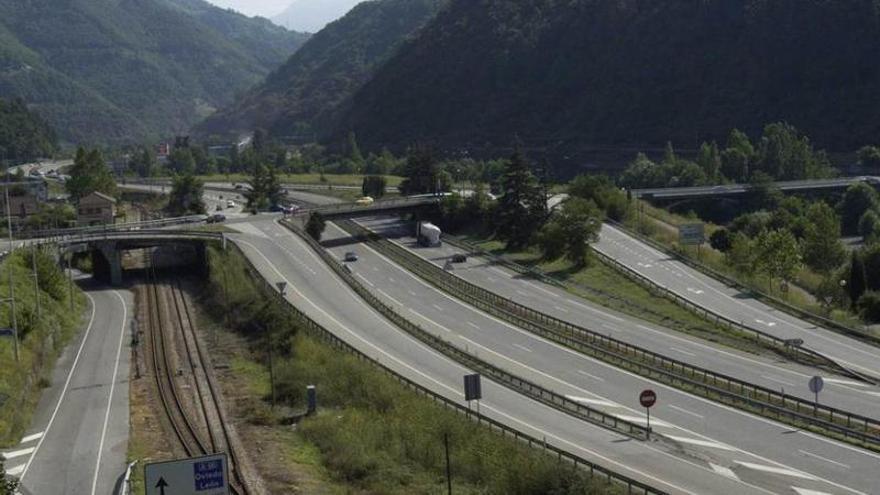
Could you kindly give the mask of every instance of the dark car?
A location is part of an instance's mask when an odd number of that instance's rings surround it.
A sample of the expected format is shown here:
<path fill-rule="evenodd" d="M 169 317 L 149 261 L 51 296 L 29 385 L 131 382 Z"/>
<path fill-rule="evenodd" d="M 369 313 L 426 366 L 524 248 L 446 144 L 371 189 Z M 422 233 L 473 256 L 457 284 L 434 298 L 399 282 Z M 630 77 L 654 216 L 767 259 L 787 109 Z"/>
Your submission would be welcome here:
<path fill-rule="evenodd" d="M 206 223 L 210 224 L 217 223 L 221 223 L 225 221 L 226 220 L 226 216 L 221 214 L 215 214 L 210 216 L 206 219 Z"/>
<path fill-rule="evenodd" d="M 465 263 L 467 260 L 467 255 L 459 253 L 452 256 L 452 259 L 451 257 L 453 263 Z"/>
<path fill-rule="evenodd" d="M 358 256 L 356 252 L 347 252 L 344 257 L 344 261 L 349 262 L 354 262 L 358 260 Z"/>

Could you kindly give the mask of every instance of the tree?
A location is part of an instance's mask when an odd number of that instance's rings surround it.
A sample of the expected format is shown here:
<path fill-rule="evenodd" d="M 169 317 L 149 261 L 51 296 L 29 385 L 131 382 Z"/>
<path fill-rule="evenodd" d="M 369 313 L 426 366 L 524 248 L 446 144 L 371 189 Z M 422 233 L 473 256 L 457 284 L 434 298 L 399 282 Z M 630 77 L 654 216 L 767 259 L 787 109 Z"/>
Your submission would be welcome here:
<path fill-rule="evenodd" d="M 859 221 L 858 228 L 858 232 L 863 238 L 863 242 L 867 244 L 874 244 L 880 237 L 880 216 L 873 210 L 867 210 L 862 216 Z"/>
<path fill-rule="evenodd" d="M 867 290 L 880 291 L 880 245 L 872 245 L 861 250 L 860 257 L 863 264 L 865 275 L 865 286 Z"/>
<path fill-rule="evenodd" d="M 279 204 L 284 195 L 284 191 L 278 178 L 274 167 L 260 164 L 254 167 L 252 176 L 249 182 L 250 189 L 243 194 L 247 200 L 247 208 L 252 211 L 258 211 L 267 209 L 272 206 Z"/>
<path fill-rule="evenodd" d="M 802 259 L 798 243 L 794 236 L 788 230 L 769 230 L 759 235 L 755 242 L 755 262 L 757 271 L 767 276 L 769 280 L 779 279 L 786 283 L 792 279 L 802 264 Z"/>
<path fill-rule="evenodd" d="M 857 156 L 859 165 L 871 173 L 880 173 L 880 148 L 873 146 L 865 146 L 858 151 Z"/>
<path fill-rule="evenodd" d="M 727 147 L 721 154 L 721 173 L 727 178 L 735 182 L 743 183 L 748 181 L 751 172 L 750 167 L 755 155 L 754 148 L 747 135 L 736 129 L 733 129 L 728 137 Z"/>
<path fill-rule="evenodd" d="M 626 219 L 630 209 L 630 205 L 625 193 L 616 187 L 609 177 L 605 175 L 591 175 L 583 174 L 576 177 L 569 183 L 569 195 L 594 201 L 599 208 L 604 210 L 609 219 L 620 222 Z"/>
<path fill-rule="evenodd" d="M 708 181 L 715 183 L 720 183 L 721 163 L 721 155 L 717 143 L 703 143 L 699 151 L 696 162 L 703 171 Z"/>
<path fill-rule="evenodd" d="M 865 321 L 872 322 L 880 322 L 880 292 L 872 291 L 866 291 L 860 298 L 858 302 L 858 308 Z"/>
<path fill-rule="evenodd" d="M 348 135 L 348 157 L 359 169 L 363 168 L 365 160 L 357 142 L 356 136 L 354 132 L 350 131 Z"/>
<path fill-rule="evenodd" d="M 732 238 L 729 230 L 725 228 L 721 228 L 712 233 L 709 240 L 711 247 L 723 253 L 728 252 L 732 247 Z"/>
<path fill-rule="evenodd" d="M 754 242 L 747 236 L 741 233 L 735 233 L 732 238 L 731 247 L 725 254 L 727 264 L 733 268 L 735 272 L 748 277 L 754 274 L 756 269 L 755 264 L 755 255 Z"/>
<path fill-rule="evenodd" d="M 546 218 L 546 205 L 539 183 L 531 171 L 528 162 L 521 151 L 517 149 L 506 165 L 504 174 L 501 179 L 502 195 L 498 202 L 496 217 L 496 225 L 497 233 L 501 238 L 506 240 L 509 248 L 521 248 L 527 245 Z"/>
<path fill-rule="evenodd" d="M 169 168 L 172 173 L 184 175 L 189 174 L 194 174 L 196 171 L 196 162 L 191 149 L 188 147 L 175 147 L 169 156 L 168 165 Z"/>
<path fill-rule="evenodd" d="M 808 138 L 804 136 L 794 127 L 783 122 L 766 125 L 757 154 L 756 168 L 766 173 L 777 180 L 800 180 L 804 179 L 828 177 L 833 174 L 833 170 L 824 153 L 814 151 L 813 147 Z"/>
<path fill-rule="evenodd" d="M 845 249 L 840 240 L 840 221 L 832 208 L 825 203 L 820 201 L 810 206 L 807 212 L 803 244 L 804 262 L 819 273 L 827 274 L 841 265 L 845 260 Z"/>
<path fill-rule="evenodd" d="M 368 196 L 377 199 L 381 198 L 385 195 L 386 187 L 386 180 L 384 176 L 370 175 L 372 176 L 364 176 L 362 184 L 362 192 L 364 196 Z"/>
<path fill-rule="evenodd" d="M 0 495 L 14 495 L 17 491 L 19 484 L 17 480 L 7 475 L 4 468 L 4 461 L 1 455 L 0 457 Z"/>
<path fill-rule="evenodd" d="M 404 179 L 398 187 L 401 195 L 410 195 L 430 193 L 438 193 L 449 190 L 451 183 L 451 176 L 445 172 L 440 164 L 436 159 L 433 151 L 430 147 L 423 145 L 415 145 L 409 149 L 405 166 L 403 171 Z"/>
<path fill-rule="evenodd" d="M 749 186 L 747 194 L 747 200 L 753 209 L 764 209 L 773 210 L 782 201 L 783 196 L 780 190 L 774 183 L 773 177 L 762 171 L 759 171 L 752 174 L 749 181 Z"/>
<path fill-rule="evenodd" d="M 849 236 L 858 232 L 858 224 L 862 216 L 869 210 L 876 210 L 878 206 L 878 197 L 877 192 L 871 185 L 860 182 L 849 187 L 845 193 L 838 207 L 841 215 L 843 232 Z"/>
<path fill-rule="evenodd" d="M 587 265 L 590 249 L 589 245 L 598 241 L 602 218 L 602 213 L 593 201 L 580 198 L 570 198 L 563 203 L 561 208 L 541 230 L 538 236 L 538 240 L 544 254 L 549 259 L 558 258 L 562 253 L 570 261 L 579 267 Z"/>
<path fill-rule="evenodd" d="M 203 214 L 207 210 L 203 199 L 203 183 L 191 173 L 186 175 L 174 176 L 167 209 L 171 215 L 180 216 L 191 214 Z"/>
<path fill-rule="evenodd" d="M 66 189 L 73 201 L 77 201 L 83 197 L 97 191 L 112 196 L 117 194 L 116 182 L 105 162 L 101 153 L 98 149 L 87 151 L 83 148 L 78 148 L 74 162 L 69 173 L 70 177 L 65 184 Z"/>
<path fill-rule="evenodd" d="M 852 307 L 856 308 L 859 300 L 866 290 L 866 275 L 865 268 L 862 257 L 857 251 L 853 251 L 851 257 L 849 275 L 847 282 L 847 289 L 850 299 Z"/>
<path fill-rule="evenodd" d="M 308 235 L 317 241 L 320 241 L 322 235 L 326 227 L 326 223 L 322 215 L 318 212 L 314 212 L 310 214 L 305 229 Z"/>
<path fill-rule="evenodd" d="M 154 152 L 148 147 L 144 147 L 135 154 L 130 163 L 129 166 L 132 172 L 143 178 L 154 176 L 158 167 L 157 159 Z"/>

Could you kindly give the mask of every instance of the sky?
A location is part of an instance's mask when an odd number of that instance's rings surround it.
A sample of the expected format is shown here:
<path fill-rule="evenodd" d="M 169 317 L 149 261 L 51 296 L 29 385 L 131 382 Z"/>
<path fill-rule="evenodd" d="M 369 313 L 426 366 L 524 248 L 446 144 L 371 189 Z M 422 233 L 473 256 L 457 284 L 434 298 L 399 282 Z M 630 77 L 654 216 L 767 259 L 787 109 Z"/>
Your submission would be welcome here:
<path fill-rule="evenodd" d="M 250 16 L 261 16 L 269 18 L 283 11 L 293 0 L 207 0 L 216 5 L 226 8 L 231 8 Z"/>
<path fill-rule="evenodd" d="M 314 33 L 321 30 L 328 23 L 342 16 L 362 0 L 207 0 L 219 6 L 232 8 L 247 15 L 253 16 L 257 15 L 271 19 L 286 27 L 297 31 Z"/>

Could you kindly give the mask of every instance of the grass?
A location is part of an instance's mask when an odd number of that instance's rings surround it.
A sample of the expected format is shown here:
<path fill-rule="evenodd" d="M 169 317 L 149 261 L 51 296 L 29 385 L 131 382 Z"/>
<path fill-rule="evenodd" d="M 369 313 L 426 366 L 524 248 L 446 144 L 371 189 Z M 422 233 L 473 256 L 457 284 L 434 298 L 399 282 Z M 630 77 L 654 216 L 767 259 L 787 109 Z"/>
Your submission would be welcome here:
<path fill-rule="evenodd" d="M 205 299 L 206 314 L 218 314 L 217 305 L 226 301 L 227 307 L 237 309 L 231 318 L 239 333 L 253 351 L 250 358 L 233 360 L 230 364 L 234 374 L 253 395 L 262 399 L 251 410 L 250 421 L 281 433 L 272 437 L 285 461 L 293 463 L 299 469 L 307 465 L 314 476 L 325 477 L 332 486 L 330 493 L 380 493 L 387 494 L 442 493 L 445 488 L 444 436 L 448 435 L 455 493 L 470 494 L 530 494 L 537 493 L 578 494 L 619 493 L 618 488 L 590 479 L 587 473 L 475 423 L 415 393 L 370 364 L 330 347 L 299 331 L 289 319 L 272 319 L 271 312 L 259 306 L 265 298 L 257 284 L 243 273 L 243 261 L 237 256 L 212 249 L 210 253 L 211 279 Z M 293 430 L 279 424 L 278 413 L 266 412 L 267 384 L 260 327 L 253 319 L 265 318 L 263 324 L 276 332 L 276 370 L 277 396 L 287 410 L 302 411 L 305 406 L 305 387 L 314 384 L 318 389 L 319 413 L 301 420 Z M 224 280 L 229 294 L 221 293 Z"/>
<path fill-rule="evenodd" d="M 9 297 L 9 287 L 7 281 L 7 269 L 12 265 L 17 321 L 20 339 L 20 361 L 16 361 L 14 355 L 14 344 L 11 337 L 0 337 L 0 403 L 0 448 L 16 445 L 29 425 L 43 387 L 50 383 L 52 371 L 58 356 L 82 326 L 86 299 L 78 287 L 74 293 L 74 311 L 71 311 L 66 278 L 49 253 L 38 254 L 38 272 L 41 281 L 39 293 L 41 310 L 40 317 L 36 313 L 36 299 L 30 267 L 30 257 L 18 250 L 0 265 L 0 272 L 3 281 L 0 285 L 0 298 L 5 299 Z M 0 327 L 8 328 L 12 327 L 8 304 L 0 308 Z"/>
<path fill-rule="evenodd" d="M 481 234 L 470 234 L 461 238 L 493 254 L 501 256 L 526 266 L 535 268 L 563 282 L 567 282 L 564 288 L 575 295 L 628 315 L 713 342 L 754 353 L 767 353 L 766 348 L 757 345 L 752 337 L 731 330 L 699 316 L 664 297 L 655 294 L 594 257 L 586 267 L 577 267 L 563 259 L 551 261 L 544 260 L 538 250 L 532 249 L 517 251 L 508 251 L 504 243 Z"/>

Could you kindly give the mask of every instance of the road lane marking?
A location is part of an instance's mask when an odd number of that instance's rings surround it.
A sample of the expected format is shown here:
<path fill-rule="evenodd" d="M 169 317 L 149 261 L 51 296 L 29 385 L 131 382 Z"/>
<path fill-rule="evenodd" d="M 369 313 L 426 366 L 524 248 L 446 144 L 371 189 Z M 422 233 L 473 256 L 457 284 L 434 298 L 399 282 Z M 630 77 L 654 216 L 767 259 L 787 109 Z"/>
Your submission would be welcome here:
<path fill-rule="evenodd" d="M 760 375 L 762 376 L 760 377 L 768 380 L 786 385 L 793 386 L 797 385 L 796 384 L 769 376 L 765 375 Z"/>
<path fill-rule="evenodd" d="M 467 322 L 468 325 L 475 329 L 480 330 L 480 327 L 477 325 L 471 322 Z"/>
<path fill-rule="evenodd" d="M 803 450 L 798 451 L 806 456 L 810 457 L 842 467 L 846 469 L 850 469 L 849 465 L 835 461 L 819 455 Z"/>
<path fill-rule="evenodd" d="M 99 446 L 93 480 L 91 494 L 95 495 L 97 490 L 97 486 L 107 429 L 108 427 L 115 386 L 119 369 L 120 360 L 122 355 L 123 344 L 125 339 L 128 315 L 128 310 L 124 298 L 116 291 L 112 291 L 122 304 L 123 314 L 119 340 L 111 382 L 110 390 L 108 396 L 107 404 Z"/>
<path fill-rule="evenodd" d="M 35 433 L 24 437 L 21 441 L 22 445 L 24 443 L 28 443 L 32 441 L 40 439 L 43 435 L 44 433 L 42 430 L 41 432 Z"/>
<path fill-rule="evenodd" d="M 377 289 L 377 293 L 378 292 L 393 303 L 403 308 L 406 306 L 402 304 L 402 303 L 389 295 L 386 292 L 381 289 Z"/>
<path fill-rule="evenodd" d="M 594 375 L 591 374 L 581 370 L 577 370 L 577 373 L 588 377 L 598 381 L 603 382 L 605 381 L 605 379 L 598 376 Z"/>
<path fill-rule="evenodd" d="M 763 325 L 770 327 L 776 326 L 776 323 L 774 322 L 769 322 L 759 319 L 755 319 L 756 322 Z"/>
<path fill-rule="evenodd" d="M 713 471 L 723 476 L 739 481 L 739 477 L 729 468 L 711 463 L 709 465 Z"/>
<path fill-rule="evenodd" d="M 688 437 L 683 437 L 666 434 L 665 436 L 678 442 L 690 444 L 705 447 L 728 451 L 736 451 L 739 449 L 722 443 L 690 438 Z"/>
<path fill-rule="evenodd" d="M 555 309 L 563 313 L 569 313 L 569 311 L 559 306 L 554 306 Z"/>
<path fill-rule="evenodd" d="M 695 355 L 697 354 L 674 347 L 670 347 L 671 350 L 680 353 L 693 357 L 697 356 Z"/>
<path fill-rule="evenodd" d="M 11 476 L 18 476 L 25 471 L 26 464 L 22 464 L 17 466 L 6 469 L 6 474 L 10 475 Z"/>
<path fill-rule="evenodd" d="M 695 294 L 700 295 L 704 294 L 704 291 L 702 290 L 691 288 L 690 287 L 686 289 L 688 290 L 686 291 L 691 292 Z"/>
<path fill-rule="evenodd" d="M 618 404 L 605 400 L 597 399 L 593 399 L 584 397 L 565 395 L 566 399 L 576 402 L 594 406 L 614 407 L 618 407 Z"/>
<path fill-rule="evenodd" d="M 747 468 L 759 471 L 788 476 L 811 480 L 818 480 L 815 476 L 804 472 L 792 469 L 786 469 L 770 466 L 741 461 L 734 461 L 735 463 Z"/>
<path fill-rule="evenodd" d="M 24 449 L 2 453 L 0 453 L 0 459 L 10 460 L 11 459 L 32 453 L 34 450 L 34 448 L 28 448 Z"/>
<path fill-rule="evenodd" d="M 862 387 L 862 388 L 867 387 L 871 387 L 871 385 L 866 383 L 840 379 L 832 378 L 824 378 L 824 382 L 835 384 L 847 386 Z"/>
<path fill-rule="evenodd" d="M 436 304 L 432 304 L 432 305 L 437 311 L 442 312 L 445 310 L 440 306 Z"/>
<path fill-rule="evenodd" d="M 634 423 L 647 425 L 647 420 L 646 416 L 626 415 L 613 415 L 618 418 L 622 420 Z M 656 419 L 652 419 L 651 424 L 652 428 L 655 427 L 672 427 L 672 425 L 663 421 Z"/>
<path fill-rule="evenodd" d="M 42 445 L 56 418 L 61 406 L 82 353 L 93 326 L 96 311 L 96 307 L 93 298 L 88 294 L 86 294 L 92 304 L 92 310 L 90 320 L 71 367 L 55 407 L 47 425 L 39 439 L 39 441 L 24 467 L 20 470 L 20 480 L 23 480 L 29 468 Z"/>
<path fill-rule="evenodd" d="M 355 275 L 358 277 L 371 287 L 375 288 L 375 285 L 359 273 Z"/>
<path fill-rule="evenodd" d="M 534 352 L 532 350 L 527 347 L 524 346 L 519 344 L 513 343 L 512 345 L 526 352 L 530 353 Z"/>
<path fill-rule="evenodd" d="M 674 409 L 678 411 L 701 419 L 705 419 L 705 417 L 704 416 L 687 410 L 682 408 L 675 405 L 669 405 L 669 408 Z"/>
<path fill-rule="evenodd" d="M 796 487 L 792 486 L 791 488 L 799 495 L 832 495 L 831 493 L 825 492 Z"/>

